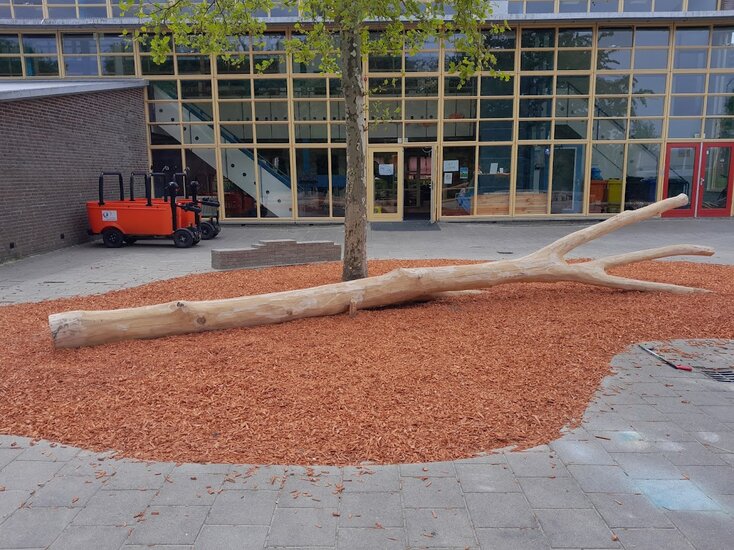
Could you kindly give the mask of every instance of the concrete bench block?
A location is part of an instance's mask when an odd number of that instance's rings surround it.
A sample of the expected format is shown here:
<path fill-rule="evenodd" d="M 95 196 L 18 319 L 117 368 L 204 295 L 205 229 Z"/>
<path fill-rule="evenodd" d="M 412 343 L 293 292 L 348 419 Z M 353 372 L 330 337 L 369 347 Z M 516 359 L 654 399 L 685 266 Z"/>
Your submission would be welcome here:
<path fill-rule="evenodd" d="M 290 239 L 282 239 L 280 240 L 262 240 L 248 249 L 214 249 L 211 256 L 212 268 L 221 270 L 232 269 L 247 269 L 283 265 L 294 265 L 341 260 L 341 245 L 330 241 L 314 241 L 300 242 Z"/>

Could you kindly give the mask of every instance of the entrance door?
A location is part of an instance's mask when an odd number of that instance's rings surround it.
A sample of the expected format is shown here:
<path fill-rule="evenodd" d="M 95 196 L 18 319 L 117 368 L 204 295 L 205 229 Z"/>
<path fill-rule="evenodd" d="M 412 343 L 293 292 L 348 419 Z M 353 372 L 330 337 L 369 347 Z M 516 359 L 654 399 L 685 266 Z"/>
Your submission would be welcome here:
<path fill-rule="evenodd" d="M 401 221 L 403 214 L 403 195 L 401 187 L 403 179 L 403 155 L 402 148 L 381 148 L 369 150 L 370 167 L 369 171 L 368 208 L 368 219 L 375 221 Z"/>
<path fill-rule="evenodd" d="M 431 220 L 432 190 L 432 147 L 422 147 L 420 148 L 404 148 L 403 195 L 403 217 L 407 220 Z"/>
<path fill-rule="evenodd" d="M 734 179 L 734 164 L 733 160 L 734 143 L 726 144 L 704 144 L 701 165 L 702 174 L 700 180 L 700 189 L 697 207 L 697 216 L 720 217 L 731 215 L 732 195 L 732 190 Z"/>
<path fill-rule="evenodd" d="M 668 144 L 666 163 L 666 174 L 664 190 L 664 197 L 669 198 L 685 192 L 690 198 L 689 204 L 666 213 L 665 217 L 717 217 L 730 215 L 732 201 L 731 190 L 734 179 L 734 143 L 709 144 L 691 143 Z"/>

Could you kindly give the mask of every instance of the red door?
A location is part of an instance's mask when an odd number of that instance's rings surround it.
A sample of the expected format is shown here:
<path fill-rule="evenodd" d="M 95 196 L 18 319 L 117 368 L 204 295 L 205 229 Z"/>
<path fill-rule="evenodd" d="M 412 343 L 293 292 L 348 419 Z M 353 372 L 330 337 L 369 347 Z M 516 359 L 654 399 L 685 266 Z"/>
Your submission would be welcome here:
<path fill-rule="evenodd" d="M 674 143 L 668 144 L 665 167 L 664 199 L 683 193 L 689 196 L 689 204 L 666 213 L 664 217 L 719 217 L 731 215 L 732 199 L 732 190 L 734 179 L 734 143 Z"/>
<path fill-rule="evenodd" d="M 732 190 L 734 179 L 734 143 L 715 143 L 713 144 L 704 144 L 700 164 L 701 174 L 699 178 L 699 189 L 696 205 L 698 217 L 722 217 L 731 215 L 732 199 Z"/>
<path fill-rule="evenodd" d="M 689 204 L 664 213 L 663 217 L 693 217 L 696 211 L 695 194 L 700 166 L 700 159 L 701 143 L 674 143 L 668 144 L 665 165 L 665 177 L 663 193 L 663 198 L 669 198 L 684 193 L 689 197 Z"/>

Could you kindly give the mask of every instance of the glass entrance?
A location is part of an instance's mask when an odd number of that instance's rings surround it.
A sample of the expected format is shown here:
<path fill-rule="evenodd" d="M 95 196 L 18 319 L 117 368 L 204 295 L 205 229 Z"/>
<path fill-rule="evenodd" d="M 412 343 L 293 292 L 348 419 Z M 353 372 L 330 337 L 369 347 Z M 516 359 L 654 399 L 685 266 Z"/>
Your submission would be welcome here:
<path fill-rule="evenodd" d="M 402 220 L 403 203 L 400 185 L 403 179 L 402 149 L 387 149 L 371 150 L 369 154 L 370 158 L 370 165 L 368 197 L 368 219 L 376 221 L 398 221 Z"/>
<path fill-rule="evenodd" d="M 703 149 L 701 187 L 698 204 L 698 216 L 727 216 L 731 215 L 732 197 L 732 182 L 734 178 L 732 159 L 734 144 L 706 144 Z"/>
<path fill-rule="evenodd" d="M 715 144 L 677 143 L 668 145 L 664 197 L 669 198 L 685 192 L 690 198 L 689 204 L 664 214 L 669 217 L 695 216 L 700 217 L 730 216 L 732 203 L 731 190 L 734 174 L 734 163 L 732 162 L 734 143 Z"/>
<path fill-rule="evenodd" d="M 403 208 L 403 218 L 407 220 L 429 220 L 431 216 L 432 172 L 432 147 L 423 147 L 421 148 L 405 148 L 404 153 Z"/>

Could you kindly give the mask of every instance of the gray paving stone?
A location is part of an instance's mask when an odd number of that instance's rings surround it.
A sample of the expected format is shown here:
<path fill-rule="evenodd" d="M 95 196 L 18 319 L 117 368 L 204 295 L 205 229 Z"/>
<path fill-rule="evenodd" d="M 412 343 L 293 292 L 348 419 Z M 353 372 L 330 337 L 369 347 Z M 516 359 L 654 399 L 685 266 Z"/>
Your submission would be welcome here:
<path fill-rule="evenodd" d="M 60 462 L 22 461 L 14 460 L 0 470 L 0 486 L 4 486 L 8 490 L 37 490 L 40 485 L 48 482 L 64 464 Z"/>
<path fill-rule="evenodd" d="M 613 459 L 600 443 L 593 441 L 568 441 L 563 439 L 552 442 L 550 446 L 557 454 L 564 464 L 569 465 L 574 464 L 597 465 L 611 465 L 615 464 Z"/>
<path fill-rule="evenodd" d="M 720 494 L 727 494 L 734 495 L 734 466 L 726 465 L 712 465 L 710 466 L 682 466 L 681 469 L 684 474 L 701 488 L 709 495 Z"/>
<path fill-rule="evenodd" d="M 570 510 L 552 509 L 554 510 L 536 510 L 535 512 L 539 520 L 544 533 L 548 538 L 552 547 L 573 548 L 619 548 L 619 544 L 613 540 L 613 534 L 595 510 L 578 509 Z"/>
<path fill-rule="evenodd" d="M 59 471 L 57 475 L 66 476 L 88 476 L 95 477 L 103 473 L 105 478 L 115 475 L 118 465 L 123 463 L 101 454 L 84 451 L 80 451 L 77 455 L 67 461 Z"/>
<path fill-rule="evenodd" d="M 406 477 L 401 480 L 402 487 L 403 503 L 406 508 L 465 508 L 464 500 L 459 482 L 454 477 L 444 478 L 428 478 L 424 480 L 419 478 Z"/>
<path fill-rule="evenodd" d="M 527 529 L 501 528 L 492 528 L 490 529 L 480 528 L 476 530 L 480 545 L 483 550 L 501 550 L 505 549 L 512 550 L 549 550 L 550 546 L 542 532 L 539 528 Z"/>
<path fill-rule="evenodd" d="M 209 474 L 227 474 L 232 470 L 232 466 L 228 464 L 222 464 L 204 463 L 200 464 L 194 463 L 175 464 L 170 472 L 170 475 L 193 476 L 199 476 Z"/>
<path fill-rule="evenodd" d="M 6 435 L 2 434 L 4 435 L 0 435 L 0 448 L 19 449 L 23 449 L 27 448 L 32 440 L 26 437 L 10 435 Z"/>
<path fill-rule="evenodd" d="M 473 546 L 477 544 L 472 526 L 467 511 L 462 509 L 405 509 L 408 543 L 410 547 L 430 548 L 453 547 L 463 548 L 469 546 Z"/>
<path fill-rule="evenodd" d="M 105 526 L 89 526 L 69 525 L 54 542 L 51 546 L 49 550 L 118 550 L 128 536 L 129 532 L 129 528 L 125 527 Z"/>
<path fill-rule="evenodd" d="M 695 510 L 714 511 L 719 510 L 719 506 L 708 496 L 692 482 L 688 480 L 638 480 L 636 484 L 638 489 L 652 501 L 659 508 L 667 510 Z"/>
<path fill-rule="evenodd" d="M 613 494 L 598 493 L 588 495 L 595 507 L 610 528 L 671 528 L 672 524 L 661 510 L 655 507 L 645 495 L 633 494 Z"/>
<path fill-rule="evenodd" d="M 336 546 L 336 522 L 337 518 L 334 514 L 339 512 L 334 508 L 276 508 L 270 532 L 267 541 L 267 546 Z"/>
<path fill-rule="evenodd" d="M 614 531 L 626 550 L 693 550 L 693 547 L 680 532 L 675 529 L 619 529 Z"/>
<path fill-rule="evenodd" d="M 649 441 L 676 441 L 680 442 L 693 441 L 694 437 L 690 434 L 672 422 L 656 422 L 632 421 L 633 428 L 641 434 L 643 438 Z"/>
<path fill-rule="evenodd" d="M 194 546 L 195 550 L 220 550 L 227 549 L 250 550 L 260 550 L 264 547 L 268 531 L 268 526 L 244 525 L 204 525 L 201 530 L 197 538 Z"/>
<path fill-rule="evenodd" d="M 226 474 L 200 474 L 196 475 L 184 474 L 171 474 L 164 477 L 164 481 L 153 500 L 151 505 L 168 506 L 204 506 L 212 504 L 221 488 Z"/>
<path fill-rule="evenodd" d="M 398 491 L 400 487 L 399 466 L 383 466 L 381 467 L 345 467 L 343 474 L 343 479 L 344 493 L 357 492 L 389 492 Z"/>
<path fill-rule="evenodd" d="M 0 469 L 1 469 L 22 454 L 25 451 L 22 449 L 4 448 L 0 447 Z"/>
<path fill-rule="evenodd" d="M 616 493 L 632 493 L 636 491 L 635 487 L 632 481 L 619 466 L 593 465 L 568 465 L 569 471 L 579 484 L 584 492 L 591 493 L 601 492 Z"/>
<path fill-rule="evenodd" d="M 607 412 L 605 413 L 597 413 L 593 415 L 585 416 L 583 422 L 583 427 L 589 430 L 631 430 L 631 422 L 612 412 Z"/>
<path fill-rule="evenodd" d="M 119 490 L 117 491 L 99 491 L 90 499 L 73 521 L 78 525 L 132 525 L 136 523 L 135 516 L 145 511 L 155 494 L 154 490 Z"/>
<path fill-rule="evenodd" d="M 457 463 L 456 468 L 461 486 L 462 490 L 466 493 L 473 492 L 520 492 L 520 487 L 517 480 L 509 466 L 502 464 L 461 464 Z"/>
<path fill-rule="evenodd" d="M 344 528 L 340 527 L 337 532 L 337 548 L 340 550 L 403 550 L 407 545 L 405 530 L 402 528 L 369 529 L 363 528 Z"/>
<path fill-rule="evenodd" d="M 697 550 L 720 550 L 724 548 L 731 548 L 734 537 L 734 523 L 730 515 L 720 512 L 690 512 L 678 511 L 668 513 L 668 516 L 675 525 L 685 536 Z"/>
<path fill-rule="evenodd" d="M 722 465 L 726 463 L 721 456 L 710 451 L 703 445 L 696 441 L 691 442 L 675 443 L 676 447 L 669 449 L 661 446 L 660 448 L 668 460 L 673 464 L 679 466 L 708 465 Z"/>
<path fill-rule="evenodd" d="M 83 507 L 88 501 L 101 487 L 101 483 L 97 480 L 93 478 L 90 479 L 77 476 L 58 476 L 53 478 L 42 487 L 36 491 L 30 501 L 31 505 L 37 507 L 43 506 L 60 507 Z"/>
<path fill-rule="evenodd" d="M 442 477 L 455 476 L 456 472 L 454 466 L 455 462 L 435 462 L 433 463 L 424 463 L 400 464 L 399 467 L 400 476 L 425 477 Z"/>
<path fill-rule="evenodd" d="M 271 491 L 239 490 L 225 490 L 216 496 L 216 500 L 211 508 L 206 520 L 207 524 L 234 525 L 270 525 L 277 500 L 278 493 Z"/>
<path fill-rule="evenodd" d="M 682 479 L 682 472 L 675 466 L 661 453 L 613 453 L 612 455 L 617 464 L 621 467 L 630 478 L 637 479 Z"/>
<path fill-rule="evenodd" d="M 172 470 L 174 464 L 166 463 L 145 462 L 129 461 L 123 461 L 116 464 L 114 472 L 107 472 L 112 476 L 107 478 L 103 490 L 133 490 L 156 489 L 161 488 L 165 480 L 165 476 Z M 100 469 L 106 471 L 104 467 Z"/>
<path fill-rule="evenodd" d="M 230 468 L 230 476 L 239 474 L 235 482 L 233 489 L 245 489 L 279 491 L 281 486 L 281 482 L 284 482 L 287 476 L 287 468 L 283 466 L 240 465 Z"/>
<path fill-rule="evenodd" d="M 472 493 L 465 496 L 470 516 L 475 527 L 531 528 L 537 527 L 537 521 L 523 493 Z"/>
<path fill-rule="evenodd" d="M 734 453 L 734 432 L 711 432 L 705 431 L 703 432 L 695 432 L 692 434 L 695 438 L 697 440 L 713 452 L 720 453 L 730 454 Z"/>
<path fill-rule="evenodd" d="M 667 417 L 653 406 L 648 404 L 627 404 L 617 408 L 616 411 L 621 417 L 628 420 L 645 421 L 667 421 Z M 640 397 L 641 402 L 644 398 Z"/>
<path fill-rule="evenodd" d="M 522 478 L 520 484 L 532 508 L 591 508 L 592 504 L 573 478 Z"/>
<path fill-rule="evenodd" d="M 538 453 L 521 452 L 507 454 L 507 459 L 515 476 L 520 477 L 547 477 L 551 476 L 562 477 L 566 477 L 569 475 L 564 465 L 559 458 L 555 458 L 555 453 Z M 554 456 L 554 458 L 549 457 Z"/>
<path fill-rule="evenodd" d="M 44 441 L 39 441 L 25 449 L 18 458 L 20 460 L 60 461 L 65 462 L 77 455 L 81 451 L 78 448 Z"/>
<path fill-rule="evenodd" d="M 373 527 L 378 524 L 384 527 L 402 527 L 404 523 L 400 493 L 396 492 L 388 493 L 372 493 L 348 493 L 343 495 L 340 502 L 338 523 L 340 527 Z"/>
<path fill-rule="evenodd" d="M 120 550 L 193 550 L 195 546 L 191 545 L 145 545 L 129 544 L 125 544 Z"/>
<path fill-rule="evenodd" d="M 192 544 L 196 539 L 203 525 L 209 508 L 202 506 L 151 506 L 145 512 L 144 521 L 139 521 L 129 539 L 131 543 L 147 545 L 154 544 Z"/>
<path fill-rule="evenodd" d="M 0 524 L 7 517 L 13 513 L 24 503 L 31 497 L 31 491 L 25 490 L 6 490 L 4 491 L 0 491 Z"/>
<path fill-rule="evenodd" d="M 654 442 L 645 440 L 642 435 L 633 430 L 627 430 L 623 431 L 593 431 L 593 436 L 600 445 L 609 453 L 618 452 L 633 452 L 638 453 L 657 452 L 658 450 Z"/>
<path fill-rule="evenodd" d="M 714 417 L 702 412 L 698 413 L 678 412 L 680 413 L 667 413 L 668 421 L 673 423 L 682 429 L 689 432 L 702 431 L 712 431 L 727 430 L 726 424 Z"/>
<path fill-rule="evenodd" d="M 14 513 L 0 525 L 0 548 L 24 548 L 47 547 L 57 538 L 80 510 L 68 508 L 21 508 Z"/>
<path fill-rule="evenodd" d="M 337 486 L 341 481 L 341 476 L 323 476 L 308 478 L 301 475 L 289 475 L 280 492 L 279 507 L 337 507 L 340 493 Z"/>

